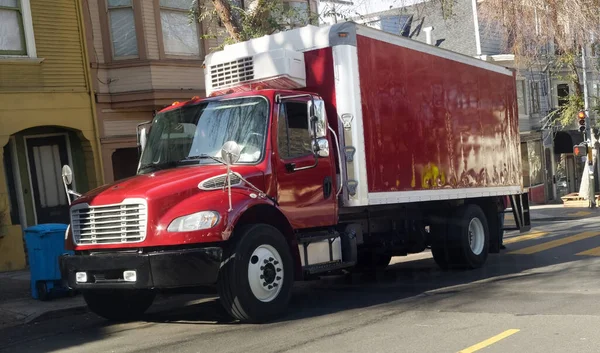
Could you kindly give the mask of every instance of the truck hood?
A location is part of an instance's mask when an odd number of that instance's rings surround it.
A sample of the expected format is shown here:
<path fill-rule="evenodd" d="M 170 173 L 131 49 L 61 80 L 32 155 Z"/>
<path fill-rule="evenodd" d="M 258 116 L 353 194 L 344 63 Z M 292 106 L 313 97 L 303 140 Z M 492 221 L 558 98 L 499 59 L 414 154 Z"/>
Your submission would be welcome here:
<path fill-rule="evenodd" d="M 198 184 L 202 181 L 215 176 L 226 174 L 226 166 L 209 165 L 199 166 L 188 166 L 158 171 L 149 174 L 139 175 L 91 190 L 75 201 L 74 204 L 85 203 L 92 205 L 99 205 L 118 204 L 129 198 L 140 198 L 148 200 L 171 199 L 177 199 L 186 198 L 203 191 L 198 188 Z M 251 166 L 232 167 L 232 170 L 241 174 L 246 178 L 250 179 L 253 184 L 264 190 L 264 174 L 257 167 Z"/>

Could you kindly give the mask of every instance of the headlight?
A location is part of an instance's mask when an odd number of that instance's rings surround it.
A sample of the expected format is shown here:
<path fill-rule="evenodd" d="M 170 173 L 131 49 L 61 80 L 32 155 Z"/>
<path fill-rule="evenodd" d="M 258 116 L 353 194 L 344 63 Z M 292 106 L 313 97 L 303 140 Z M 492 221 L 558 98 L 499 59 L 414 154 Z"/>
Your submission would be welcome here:
<path fill-rule="evenodd" d="M 184 216 L 174 219 L 170 224 L 167 229 L 168 232 L 184 232 L 193 231 L 211 228 L 217 224 L 219 220 L 219 213 L 212 211 L 203 211 L 200 212 Z"/>

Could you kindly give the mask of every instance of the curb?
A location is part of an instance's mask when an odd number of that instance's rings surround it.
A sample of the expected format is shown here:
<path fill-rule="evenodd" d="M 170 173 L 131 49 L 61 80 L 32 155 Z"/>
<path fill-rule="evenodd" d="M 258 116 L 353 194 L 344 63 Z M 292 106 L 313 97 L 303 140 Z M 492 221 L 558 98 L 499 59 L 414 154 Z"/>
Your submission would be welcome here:
<path fill-rule="evenodd" d="M 56 319 L 71 315 L 75 315 L 84 314 L 89 312 L 87 305 L 83 305 L 69 308 L 59 309 L 50 310 L 39 314 L 34 314 L 27 318 L 22 322 L 14 326 L 39 322 L 47 321 L 52 319 Z"/>

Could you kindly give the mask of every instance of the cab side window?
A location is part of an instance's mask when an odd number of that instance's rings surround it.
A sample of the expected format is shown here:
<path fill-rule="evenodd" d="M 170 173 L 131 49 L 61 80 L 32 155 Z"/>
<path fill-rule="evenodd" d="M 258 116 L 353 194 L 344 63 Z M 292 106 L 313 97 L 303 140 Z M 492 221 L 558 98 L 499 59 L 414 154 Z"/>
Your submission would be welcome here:
<path fill-rule="evenodd" d="M 311 146 L 312 142 L 309 126 L 307 104 L 299 102 L 287 102 L 280 105 L 278 121 L 278 148 L 281 159 L 288 159 L 311 155 L 313 151 Z"/>

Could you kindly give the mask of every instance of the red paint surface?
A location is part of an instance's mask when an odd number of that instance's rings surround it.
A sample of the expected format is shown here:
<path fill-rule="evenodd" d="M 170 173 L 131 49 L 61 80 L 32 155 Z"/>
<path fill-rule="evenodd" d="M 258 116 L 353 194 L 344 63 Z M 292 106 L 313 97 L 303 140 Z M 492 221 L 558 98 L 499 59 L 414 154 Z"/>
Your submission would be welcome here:
<path fill-rule="evenodd" d="M 204 191 L 197 188 L 200 182 L 214 176 L 227 173 L 224 165 L 198 165 L 170 169 L 144 175 L 139 175 L 92 190 L 74 202 L 74 204 L 87 203 L 93 206 L 119 204 L 127 198 L 141 198 L 146 200 L 148 205 L 148 223 L 146 240 L 141 243 L 74 246 L 71 237 L 67 240 L 67 249 L 82 250 L 101 248 L 132 248 L 191 244 L 223 241 L 227 239 L 227 230 L 231 230 L 244 211 L 257 204 L 274 204 L 269 200 L 249 197 L 254 191 L 246 186 L 232 188 L 232 197 L 233 211 L 228 213 L 229 204 L 227 190 Z M 280 209 L 288 218 L 295 228 L 317 227 L 335 224 L 337 220 L 337 207 L 334 188 L 331 196 L 325 201 L 322 188 L 324 178 L 332 175 L 333 158 L 320 158 L 317 168 L 291 173 L 286 172 L 284 162 L 279 159 L 273 146 L 277 146 L 275 133 L 277 124 L 274 113 L 279 107 L 274 101 L 275 94 L 298 94 L 298 92 L 286 91 L 260 90 L 260 91 L 233 94 L 222 98 L 259 94 L 266 97 L 270 103 L 269 129 L 267 137 L 267 143 L 264 160 L 255 166 L 233 166 L 232 170 L 239 173 L 255 186 L 281 203 Z M 165 230 L 175 218 L 204 210 L 215 210 L 222 216 L 219 222 L 213 229 L 192 232 L 170 233 Z M 295 159 L 298 167 L 309 165 L 313 157 Z M 191 104 L 199 102 L 195 100 L 179 104 Z M 335 177 L 331 182 L 336 185 Z"/>
<path fill-rule="evenodd" d="M 543 185 L 538 185 L 540 186 L 530 187 L 529 190 L 529 199 L 531 203 L 538 204 L 543 204 L 546 202 L 545 195 L 545 186 Z"/>
<path fill-rule="evenodd" d="M 74 204 L 87 203 L 93 206 L 115 204 L 121 203 L 125 198 L 141 198 L 146 200 L 148 205 L 148 223 L 146 241 L 142 243 L 81 246 L 75 248 L 79 250 L 94 248 L 124 248 L 144 246 L 156 246 L 223 241 L 223 233 L 231 216 L 227 211 L 229 207 L 227 190 L 205 191 L 198 189 L 198 184 L 202 181 L 213 176 L 225 174 L 226 170 L 224 166 L 210 165 L 201 166 L 183 167 L 160 171 L 151 174 L 135 176 L 89 192 Z M 165 231 L 171 221 L 178 217 L 205 210 L 213 210 L 220 213 L 221 219 L 213 229 L 193 232 L 172 233 Z M 250 207 L 250 203 L 264 203 L 264 201 L 252 199 L 247 195 L 251 192 L 246 188 L 234 187 L 232 191 L 232 200 L 236 211 Z M 264 190 L 265 186 L 263 172 L 257 167 L 243 166 L 237 167 L 233 166 L 233 170 L 243 175 L 252 183 L 259 188 Z"/>
<path fill-rule="evenodd" d="M 520 172 L 518 120 L 514 77 L 501 74 L 358 35 L 358 55 L 369 192 L 407 191 L 446 188 L 457 188 L 520 185 Z"/>
<path fill-rule="evenodd" d="M 334 65 L 332 51 L 331 47 L 305 52 L 306 82 L 306 91 L 316 93 L 324 100 L 326 111 L 330 125 L 337 134 L 338 126 L 334 70 Z"/>
<path fill-rule="evenodd" d="M 337 202 L 335 186 L 336 185 L 333 152 L 326 158 L 318 158 L 316 167 L 314 155 L 309 155 L 283 160 L 279 155 L 277 140 L 278 124 L 278 117 L 271 128 L 273 135 L 271 143 L 275 150 L 274 159 L 278 192 L 277 192 L 279 206 L 294 229 L 300 229 L 330 226 L 337 223 Z M 326 178 L 330 178 L 332 190 L 328 198 L 324 197 L 323 185 Z M 290 171 L 285 166 L 289 163 L 294 163 L 297 169 L 312 167 L 304 170 Z M 308 103 L 308 98 L 299 98 L 293 101 Z M 285 119 L 280 122 L 285 124 Z M 331 146 L 331 136 L 329 135 Z"/>

